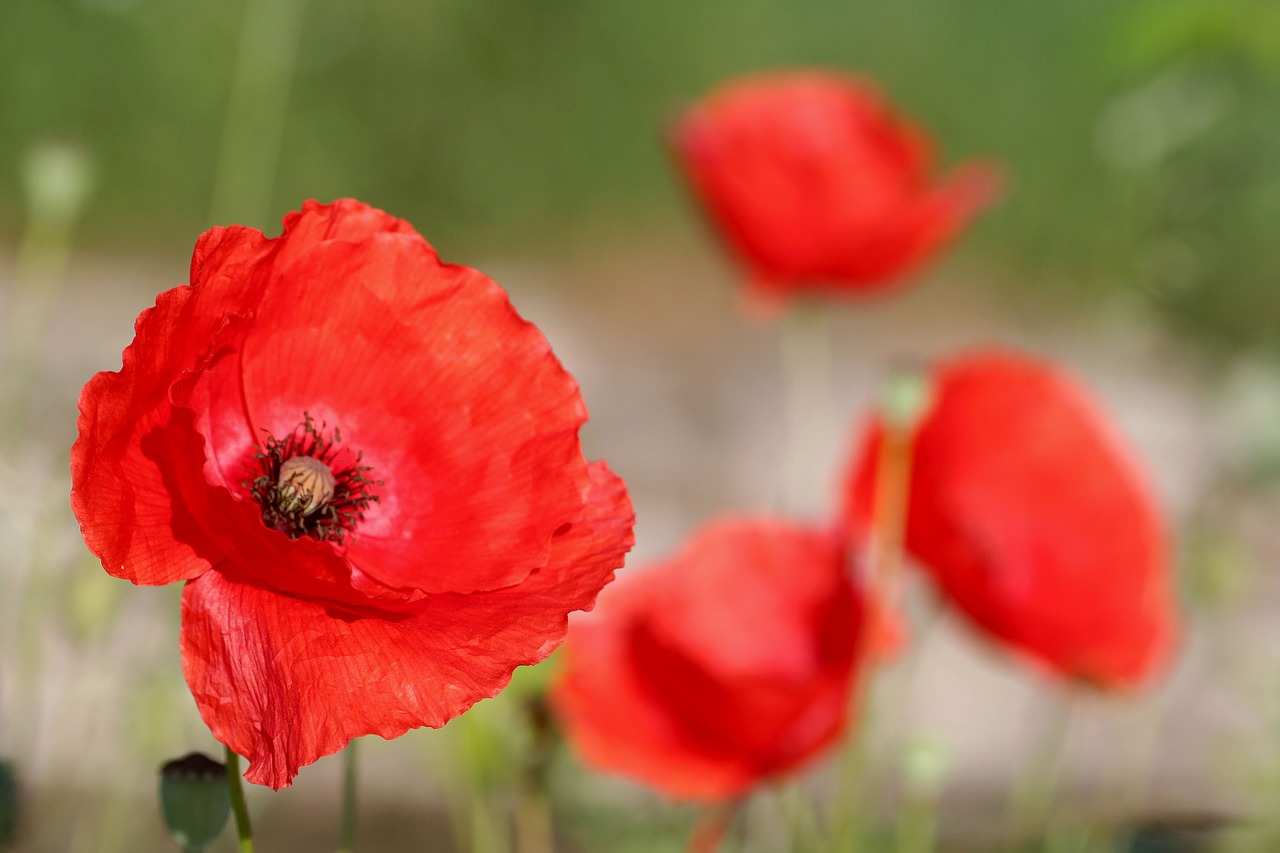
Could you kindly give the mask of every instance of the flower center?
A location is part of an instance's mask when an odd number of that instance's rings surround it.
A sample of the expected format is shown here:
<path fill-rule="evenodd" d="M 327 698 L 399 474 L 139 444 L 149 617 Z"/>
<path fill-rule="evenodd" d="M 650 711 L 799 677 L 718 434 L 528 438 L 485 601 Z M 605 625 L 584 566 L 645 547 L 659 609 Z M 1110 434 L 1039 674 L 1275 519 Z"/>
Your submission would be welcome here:
<path fill-rule="evenodd" d="M 334 541 L 341 545 L 364 517 L 365 509 L 380 497 L 371 490 L 384 482 L 369 478 L 371 467 L 361 464 L 362 454 L 338 447 L 342 437 L 336 427 L 329 438 L 324 422 L 317 426 L 308 413 L 304 413 L 304 421 L 282 440 L 268 434 L 265 443 L 254 456 L 255 477 L 243 484 L 261 507 L 263 523 L 296 539 L 307 536 L 323 541 Z"/>
<path fill-rule="evenodd" d="M 327 465 L 319 460 L 308 456 L 296 456 L 285 460 L 281 466 L 277 486 L 282 510 L 308 516 L 328 505 L 333 497 L 336 487 L 336 479 Z"/>

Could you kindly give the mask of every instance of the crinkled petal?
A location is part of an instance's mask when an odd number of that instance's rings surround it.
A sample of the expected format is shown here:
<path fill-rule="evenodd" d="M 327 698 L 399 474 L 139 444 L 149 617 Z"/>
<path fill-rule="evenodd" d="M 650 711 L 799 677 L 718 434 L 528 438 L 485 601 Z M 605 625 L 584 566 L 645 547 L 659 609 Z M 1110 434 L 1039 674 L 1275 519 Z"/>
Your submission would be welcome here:
<path fill-rule="evenodd" d="M 254 230 L 237 228 L 208 231 L 198 243 L 192 265 L 192 287 L 178 287 L 159 295 L 155 306 L 138 315 L 135 339 L 123 353 L 121 371 L 97 373 L 84 388 L 80 400 L 79 436 L 72 450 L 72 505 L 88 545 L 110 573 L 143 584 L 162 584 L 197 576 L 219 557 L 202 531 L 202 521 L 178 500 L 175 482 L 203 461 L 203 453 L 192 454 L 193 437 L 172 421 L 171 386 L 185 374 L 205 369 L 222 329 L 251 310 L 260 279 L 251 273 L 270 252 L 269 242 Z"/>
<path fill-rule="evenodd" d="M 566 733 L 582 761 L 599 768 L 619 771 L 676 797 L 711 801 L 726 798 L 751 788 L 759 776 L 749 760 L 706 753 L 685 741 L 675 719 L 651 696 L 631 663 L 627 620 L 608 604 L 612 590 L 608 588 L 601 596 L 601 607 L 610 606 L 609 615 L 574 620 L 562 660 L 563 670 L 553 695 L 557 712 L 566 726 Z"/>
<path fill-rule="evenodd" d="M 576 433 L 587 416 L 575 382 L 557 361 L 541 332 L 518 316 L 499 287 L 478 272 L 442 265 L 424 241 L 399 235 L 377 235 L 355 245 L 328 241 L 299 256 L 263 297 L 256 320 L 244 341 L 240 365 L 221 379 L 231 390 L 209 392 L 231 399 L 241 391 L 254 436 L 283 436 L 295 430 L 306 414 L 341 434 L 344 447 L 362 454 L 380 501 L 370 506 L 345 551 L 353 565 L 385 585 L 434 593 L 484 591 L 514 584 L 547 562 L 552 534 L 580 514 L 589 480 Z M 214 442 L 242 460 L 250 456 L 247 446 Z"/>
<path fill-rule="evenodd" d="M 163 584 L 198 576 L 216 559 L 200 534 L 200 527 L 172 491 L 174 472 L 193 463 L 181 450 L 185 436 L 173 434 L 168 390 L 176 375 L 175 365 L 196 363 L 189 336 L 196 291 L 182 286 L 159 295 L 155 307 L 143 312 L 137 320 L 135 341 L 124 351 L 121 371 L 97 373 L 83 389 L 80 398 L 79 434 L 71 453 L 72 490 L 71 503 L 86 542 L 109 573 L 144 585 Z"/>
<path fill-rule="evenodd" d="M 600 612 L 573 625 L 564 674 L 554 694 L 570 737 L 588 762 L 634 776 L 674 796 L 713 800 L 740 793 L 762 780 L 810 760 L 832 742 L 843 729 L 862 627 L 861 601 L 845 568 L 844 550 L 833 535 L 766 519 L 721 521 L 708 526 L 674 559 L 606 591 Z"/>
<path fill-rule="evenodd" d="M 322 604 L 285 596 L 211 572 L 188 584 L 183 595 L 182 655 L 184 672 L 202 716 L 216 738 L 250 760 L 247 780 L 277 788 L 289 785 L 298 768 L 338 750 L 355 737 L 373 733 L 391 739 L 416 726 L 440 726 L 481 699 L 495 695 L 506 685 L 514 668 L 543 660 L 563 638 L 570 610 L 588 608 L 632 544 L 633 513 L 622 482 L 598 462 L 591 467 L 592 483 L 588 514 L 556 538 L 548 566 L 515 586 L 492 593 L 432 596 L 418 617 L 395 620 L 332 615 Z"/>
<path fill-rule="evenodd" d="M 915 440 L 906 537 L 907 550 L 923 565 L 945 595 L 981 629 L 1021 655 L 1054 672 L 1103 686 L 1132 686 L 1151 676 L 1168 657 L 1175 629 L 1166 531 L 1154 499 L 1131 457 L 1094 407 L 1068 378 L 1049 366 L 1004 351 L 974 353 L 942 365 L 935 375 L 936 405 L 920 426 Z M 871 430 L 849 489 L 852 523 L 867 525 L 880 430 Z"/>
<path fill-rule="evenodd" d="M 380 234 L 397 234 L 412 235 L 419 241 L 425 243 L 409 222 L 353 199 L 345 198 L 326 205 L 312 200 L 304 202 L 301 210 L 289 213 L 283 220 L 283 232 L 279 241 L 281 248 L 277 264 L 286 266 L 313 246 L 326 241 L 357 243 Z"/>

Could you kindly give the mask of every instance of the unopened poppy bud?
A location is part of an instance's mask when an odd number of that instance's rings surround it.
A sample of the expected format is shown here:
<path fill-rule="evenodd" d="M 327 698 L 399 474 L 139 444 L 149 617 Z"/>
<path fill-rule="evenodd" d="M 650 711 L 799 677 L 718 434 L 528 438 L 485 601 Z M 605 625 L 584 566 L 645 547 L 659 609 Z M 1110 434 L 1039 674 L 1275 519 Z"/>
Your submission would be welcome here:
<path fill-rule="evenodd" d="M 946 744 L 935 739 L 922 737 L 913 739 L 907 746 L 902 756 L 903 783 L 910 795 L 919 798 L 932 799 L 938 795 L 950 771 L 951 763 L 951 756 Z"/>
<path fill-rule="evenodd" d="M 26 152 L 23 164 L 23 177 L 32 216 L 42 221 L 60 224 L 74 222 L 83 210 L 92 189 L 93 181 L 93 164 L 87 152 L 78 145 L 55 141 L 47 141 L 34 146 Z"/>
<path fill-rule="evenodd" d="M 230 800 L 227 788 L 225 765 L 199 753 L 191 753 L 181 758 L 165 763 L 160 770 L 159 789 L 163 816 L 167 827 L 175 842 L 187 853 L 198 853 L 220 833 L 229 816 Z"/>
<path fill-rule="evenodd" d="M 10 765 L 4 762 L 0 762 L 0 848 L 6 848 L 14 839 L 17 833 L 19 810 L 19 801 L 17 780 Z"/>
<path fill-rule="evenodd" d="M 319 460 L 308 456 L 295 456 L 284 461 L 281 466 L 278 481 L 280 509 L 286 512 L 309 516 L 328 505 L 336 489 L 336 480 L 330 468 Z"/>
<path fill-rule="evenodd" d="M 881 391 L 881 405 L 883 414 L 889 426 L 900 433 L 910 433 L 931 406 L 933 394 L 930 376 L 919 366 L 899 366 L 893 369 L 885 381 Z"/>

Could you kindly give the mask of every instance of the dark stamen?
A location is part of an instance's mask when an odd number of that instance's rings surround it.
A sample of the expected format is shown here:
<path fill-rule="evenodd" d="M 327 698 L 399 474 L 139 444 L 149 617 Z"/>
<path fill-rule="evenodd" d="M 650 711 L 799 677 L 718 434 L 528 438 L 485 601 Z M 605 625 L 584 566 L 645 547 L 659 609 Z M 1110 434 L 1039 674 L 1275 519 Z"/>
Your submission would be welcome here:
<path fill-rule="evenodd" d="M 254 463 L 259 475 L 243 484 L 262 508 L 263 523 L 296 539 L 306 536 L 343 545 L 347 537 L 363 519 L 366 508 L 380 497 L 371 490 L 384 482 L 369 478 L 370 466 L 362 465 L 362 451 L 353 455 L 344 448 L 338 448 L 342 436 L 335 427 L 331 439 L 325 438 L 326 424 L 322 423 L 317 427 L 309 414 L 304 412 L 304 421 L 282 440 L 267 434 L 265 444 L 254 456 Z M 289 461 L 301 458 L 315 460 L 331 473 L 333 482 L 331 489 L 325 477 L 321 487 L 309 484 L 313 481 L 296 473 L 301 466 Z M 287 464 L 286 476 L 280 476 Z"/>

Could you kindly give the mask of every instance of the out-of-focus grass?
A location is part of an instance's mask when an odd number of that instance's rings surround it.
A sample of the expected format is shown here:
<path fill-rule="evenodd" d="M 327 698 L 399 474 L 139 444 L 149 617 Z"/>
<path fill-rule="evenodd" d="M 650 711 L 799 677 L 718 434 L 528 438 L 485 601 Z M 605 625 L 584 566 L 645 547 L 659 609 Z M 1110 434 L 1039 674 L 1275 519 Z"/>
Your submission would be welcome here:
<path fill-rule="evenodd" d="M 653 0 L 643 3 L 434 0 L 311 0 L 305 6 L 295 77 L 286 109 L 283 153 L 266 220 L 247 223 L 274 230 L 276 218 L 304 198 L 355 195 L 411 218 L 451 256 L 535 243 L 586 241 L 598 228 L 696 228 L 659 141 L 662 118 L 727 76 L 768 67 L 819 64 L 862 70 L 877 77 L 906 110 L 937 132 L 948 162 L 972 153 L 988 154 L 1008 167 L 1008 193 L 967 244 L 1019 287 L 1055 287 L 1065 294 L 1129 292 L 1152 302 L 1185 327 L 1232 345 L 1272 342 L 1280 309 L 1280 252 L 1269 238 L 1280 211 L 1280 11 L 1267 0 L 1080 0 L 1055 4 L 1000 0 L 864 0 L 840 4 L 810 0 Z M 18 234 L 20 214 L 14 164 L 32 142 L 58 137 L 84 145 L 101 166 L 101 189 L 85 225 L 86 246 L 145 248 L 184 245 L 207 224 L 243 13 L 249 0 L 205 4 L 175 0 L 8 0 L 0 6 L 0 236 Z M 288 62 L 287 51 L 267 43 L 256 48 L 265 62 Z M 259 156 L 275 157 L 269 138 Z"/>
<path fill-rule="evenodd" d="M 1280 253 L 1270 238 L 1280 209 L 1280 13 L 1268 0 L 1083 0 L 1054 4 L 1007 0 L 714 0 L 535 4 L 520 0 L 308 0 L 284 123 L 283 153 L 270 186 L 270 217 L 250 223 L 275 233 L 278 216 L 306 197 L 358 196 L 414 221 L 452 259 L 587 244 L 593 235 L 701 229 L 672 174 L 659 138 L 662 118 L 728 75 L 769 67 L 818 63 L 867 71 L 938 136 L 947 162 L 982 153 L 1006 164 L 1008 195 L 964 242 L 970 261 L 1013 285 L 1158 308 L 1182 328 L 1234 347 L 1275 347 Z M 27 839 L 37 845 L 73 838 L 72 849 L 124 849 L 156 822 L 137 802 L 150 803 L 151 770 L 163 757 L 209 741 L 191 709 L 176 663 L 176 590 L 140 592 L 108 578 L 82 549 L 66 506 L 66 452 L 74 416 L 70 389 L 41 387 L 13 363 L 32 364 L 34 344 L 0 343 L 9 376 L 0 376 L 0 522 L 8 587 L 0 601 L 0 701 L 11 712 L 1 745 L 28 780 Z M 0 0 L 0 252 L 35 232 L 20 186 L 28 152 L 51 141 L 68 142 L 93 165 L 94 196 L 75 232 L 76 248 L 182 254 L 208 223 L 246 0 Z M 504 850 L 521 778 L 511 758 L 527 752 L 519 688 L 423 740 L 437 748 L 422 776 L 435 778 L 453 810 L 448 834 L 470 849 Z M 555 825 L 567 850 L 679 851 L 698 815 L 582 772 L 561 747 L 549 764 Z M 47 311 L 71 246 L 61 244 L 60 262 L 25 266 L 41 274 L 0 295 L 0 319 L 38 339 L 58 318 Z M 1241 577 L 1232 506 L 1207 517 L 1187 563 L 1205 562 L 1202 587 Z M 927 848 L 933 804 L 922 797 L 917 815 L 868 827 L 874 850 L 902 840 Z M 758 833 L 783 823 L 769 795 L 735 827 L 728 849 L 767 850 Z M 1244 479 L 1274 469 L 1274 436 L 1266 430 L 1234 476 Z M 70 793 L 40 789 L 75 774 L 102 802 L 86 811 Z M 1236 762 L 1256 770 L 1261 801 L 1277 790 L 1274 766 Z M 1264 370 L 1240 394 L 1275 385 L 1275 370 Z M 1086 849 L 1068 826 L 1058 849 Z M 256 152 L 251 135 L 245 156 L 275 157 L 266 139 Z M 260 61 L 284 62 L 268 43 Z M 1273 840 L 1273 826 L 1242 828 Z M 444 819 L 431 811 L 432 830 L 444 835 Z M 46 685 L 76 685 L 61 696 Z"/>

